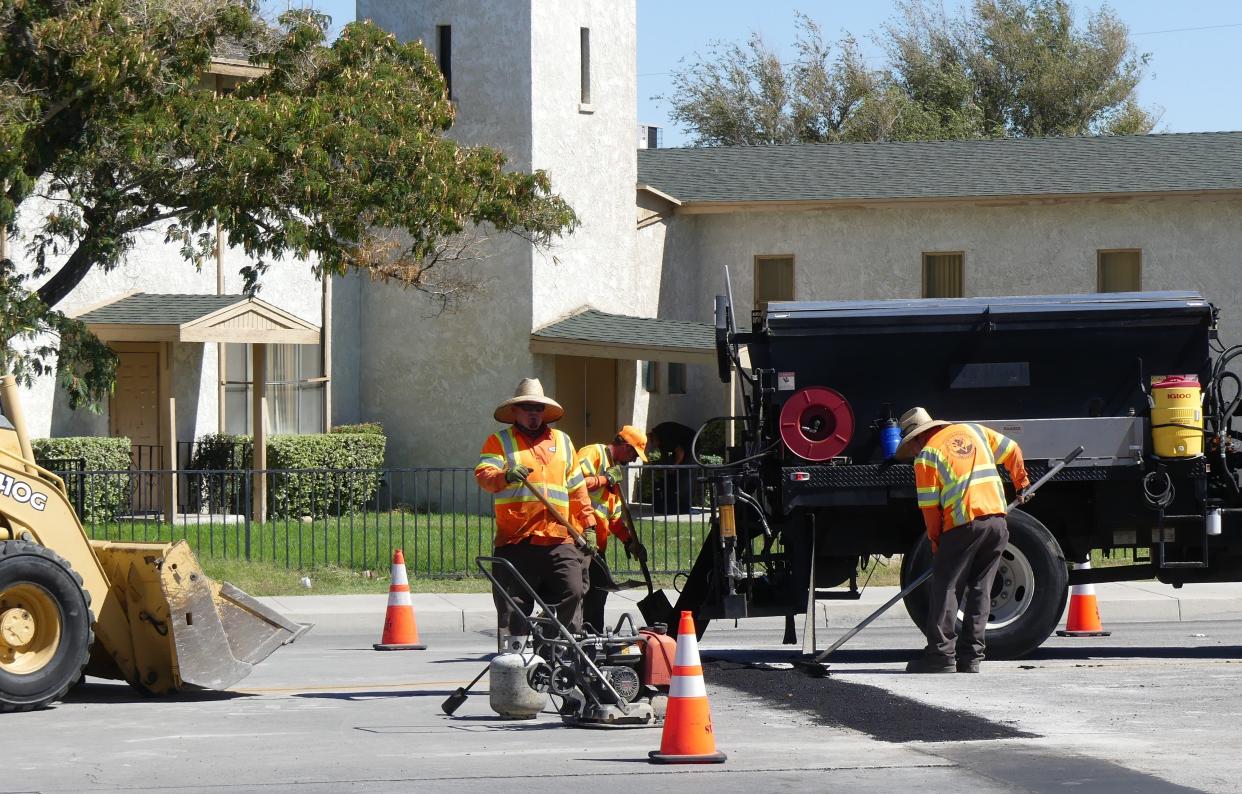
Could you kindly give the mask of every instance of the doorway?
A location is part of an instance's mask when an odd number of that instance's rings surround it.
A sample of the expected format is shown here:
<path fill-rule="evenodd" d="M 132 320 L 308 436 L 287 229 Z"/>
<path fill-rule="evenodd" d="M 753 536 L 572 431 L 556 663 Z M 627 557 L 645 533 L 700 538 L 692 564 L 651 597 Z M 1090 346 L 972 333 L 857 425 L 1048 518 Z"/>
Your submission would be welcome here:
<path fill-rule="evenodd" d="M 113 343 L 118 360 L 115 390 L 110 403 L 110 434 L 114 437 L 127 437 L 131 444 L 131 468 L 139 470 L 162 469 L 162 440 L 159 413 L 162 396 L 160 386 L 161 351 L 159 343 Z M 160 510 L 160 476 L 156 474 L 140 474 L 132 476 L 131 509 L 139 513 Z"/>
<path fill-rule="evenodd" d="M 555 424 L 558 428 L 568 433 L 576 448 L 595 443 L 606 443 L 612 440 L 617 430 L 617 363 L 616 359 L 570 356 L 557 356 L 556 371 L 557 392 L 552 396 L 565 408 L 565 416 Z"/>

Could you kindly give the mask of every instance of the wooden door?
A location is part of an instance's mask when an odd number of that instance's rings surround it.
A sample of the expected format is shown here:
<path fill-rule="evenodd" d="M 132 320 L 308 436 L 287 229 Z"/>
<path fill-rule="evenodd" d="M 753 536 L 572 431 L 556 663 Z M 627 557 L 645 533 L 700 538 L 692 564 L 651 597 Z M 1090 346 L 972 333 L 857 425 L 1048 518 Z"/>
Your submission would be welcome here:
<path fill-rule="evenodd" d="M 159 422 L 160 390 L 160 356 L 157 342 L 149 345 L 132 343 L 124 346 L 117 345 L 118 365 L 115 390 L 110 403 L 110 431 L 114 437 L 128 437 L 132 445 L 132 467 L 140 469 L 161 469 L 162 441 Z M 132 509 L 136 512 L 156 511 L 160 508 L 159 475 L 141 475 L 133 477 Z"/>
<path fill-rule="evenodd" d="M 595 443 L 605 443 L 611 441 L 617 431 L 617 368 L 615 359 L 558 356 L 556 368 L 557 386 L 556 393 L 552 395 L 565 409 L 565 417 L 555 424 L 560 429 L 569 434 L 576 448 Z"/>

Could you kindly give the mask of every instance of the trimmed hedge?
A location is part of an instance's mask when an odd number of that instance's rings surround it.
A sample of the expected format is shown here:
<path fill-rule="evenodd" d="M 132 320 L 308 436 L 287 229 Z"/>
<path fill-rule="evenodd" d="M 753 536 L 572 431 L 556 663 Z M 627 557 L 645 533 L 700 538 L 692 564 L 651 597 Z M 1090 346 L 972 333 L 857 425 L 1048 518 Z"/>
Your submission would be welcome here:
<path fill-rule="evenodd" d="M 197 492 L 189 495 L 199 500 L 190 504 L 190 510 L 205 510 L 210 513 L 237 513 L 242 511 L 243 483 L 242 475 L 219 472 L 249 469 L 252 463 L 252 444 L 249 436 L 218 433 L 204 435 L 197 440 L 189 469 L 198 470 L 216 470 L 218 472 L 200 476 Z"/>
<path fill-rule="evenodd" d="M 128 513 L 130 490 L 130 478 L 125 475 L 108 475 L 86 479 L 76 475 L 77 465 L 67 466 L 67 460 L 84 459 L 84 471 L 109 471 L 128 470 L 131 465 L 131 441 L 127 438 L 93 437 L 63 437 L 44 439 L 33 439 L 31 443 L 38 465 L 63 474 L 71 504 L 81 505 L 80 520 L 84 523 L 108 522 L 115 518 L 125 508 Z"/>
<path fill-rule="evenodd" d="M 380 471 L 333 471 L 322 473 L 276 473 L 269 478 L 268 489 L 269 512 L 274 517 L 291 517 L 336 515 L 362 509 L 373 498 L 381 483 Z M 270 438 L 267 449 L 267 464 L 270 469 L 378 469 L 383 466 L 387 437 L 373 433 L 351 433 L 337 432 L 328 434 L 278 435 Z"/>
<path fill-rule="evenodd" d="M 384 436 L 385 434 L 381 422 L 362 422 L 362 423 L 339 425 L 332 428 L 330 432 L 334 434 L 366 434 Z"/>

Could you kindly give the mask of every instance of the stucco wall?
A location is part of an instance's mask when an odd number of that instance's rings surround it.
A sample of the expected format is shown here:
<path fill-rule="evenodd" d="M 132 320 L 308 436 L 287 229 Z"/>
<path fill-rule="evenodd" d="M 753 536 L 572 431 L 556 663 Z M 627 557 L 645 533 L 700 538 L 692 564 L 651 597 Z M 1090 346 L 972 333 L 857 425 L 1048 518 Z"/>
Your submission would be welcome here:
<path fill-rule="evenodd" d="M 357 389 L 356 419 L 382 421 L 389 437 L 387 463 L 396 466 L 474 466 L 484 437 L 496 428 L 490 413 L 522 377 L 540 374 L 528 348 L 531 325 L 531 247 L 517 237 L 493 235 L 480 252 L 485 258 L 463 265 L 444 265 L 466 275 L 480 290 L 454 312 L 440 313 L 435 303 L 419 292 L 381 283 L 361 282 L 358 287 L 355 349 Z M 458 116 L 449 136 L 468 144 L 485 144 L 505 151 L 514 169 L 531 169 L 531 21 L 526 2 L 494 3 L 483 0 L 359 0 L 358 18 L 370 18 L 405 41 L 422 39 L 434 53 L 437 25 L 451 25 L 453 92 Z M 339 379 L 346 351 L 338 347 L 334 352 Z M 350 414 L 337 390 L 338 416 Z"/>

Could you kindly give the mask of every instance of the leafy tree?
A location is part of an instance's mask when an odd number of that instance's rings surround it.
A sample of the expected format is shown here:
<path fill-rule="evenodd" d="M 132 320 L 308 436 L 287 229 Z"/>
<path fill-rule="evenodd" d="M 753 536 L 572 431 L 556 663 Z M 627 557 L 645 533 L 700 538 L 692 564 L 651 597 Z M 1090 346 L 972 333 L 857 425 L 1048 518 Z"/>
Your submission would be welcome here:
<path fill-rule="evenodd" d="M 503 154 L 491 148 L 462 146 L 444 136 L 455 118 L 434 58 L 418 43 L 403 44 L 369 22 L 351 23 L 330 46 L 324 45 L 328 17 L 305 9 L 282 14 L 277 28 L 263 23 L 256 0 L 0 0 L 0 225 L 24 247 L 33 271 L 0 256 L 0 364 L 24 382 L 55 369 L 74 406 L 101 399 L 115 380 L 115 358 L 103 344 L 54 307 L 91 271 L 116 268 L 142 231 L 158 226 L 196 267 L 212 254 L 216 225 L 248 256 L 247 287 L 256 289 L 265 269 L 276 259 L 314 260 L 316 274 L 338 275 L 359 269 L 451 302 L 464 286 L 449 264 L 469 250 L 477 228 L 516 233 L 542 246 L 577 223 L 571 208 L 551 191 L 548 175 L 509 170 Z M 217 48 L 227 41 L 244 46 L 267 72 L 226 95 L 202 90 L 201 78 Z"/>
<path fill-rule="evenodd" d="M 908 0 L 900 5 L 898 17 L 884 26 L 878 39 L 888 58 L 886 69 L 868 69 L 854 37 L 846 35 L 838 42 L 826 41 L 818 24 L 803 14 L 796 15 L 797 37 L 792 61 L 785 63 L 755 34 L 745 45 L 718 43 L 673 75 L 672 119 L 690 129 L 694 145 L 986 138 L 1147 133 L 1154 127 L 1156 116 L 1138 104 L 1135 93 L 1149 58 L 1135 51 L 1124 23 L 1106 7 L 1088 16 L 1085 26 L 1075 25 L 1073 9 L 1066 0 L 975 0 L 964 15 L 951 19 L 928 0 Z"/>

